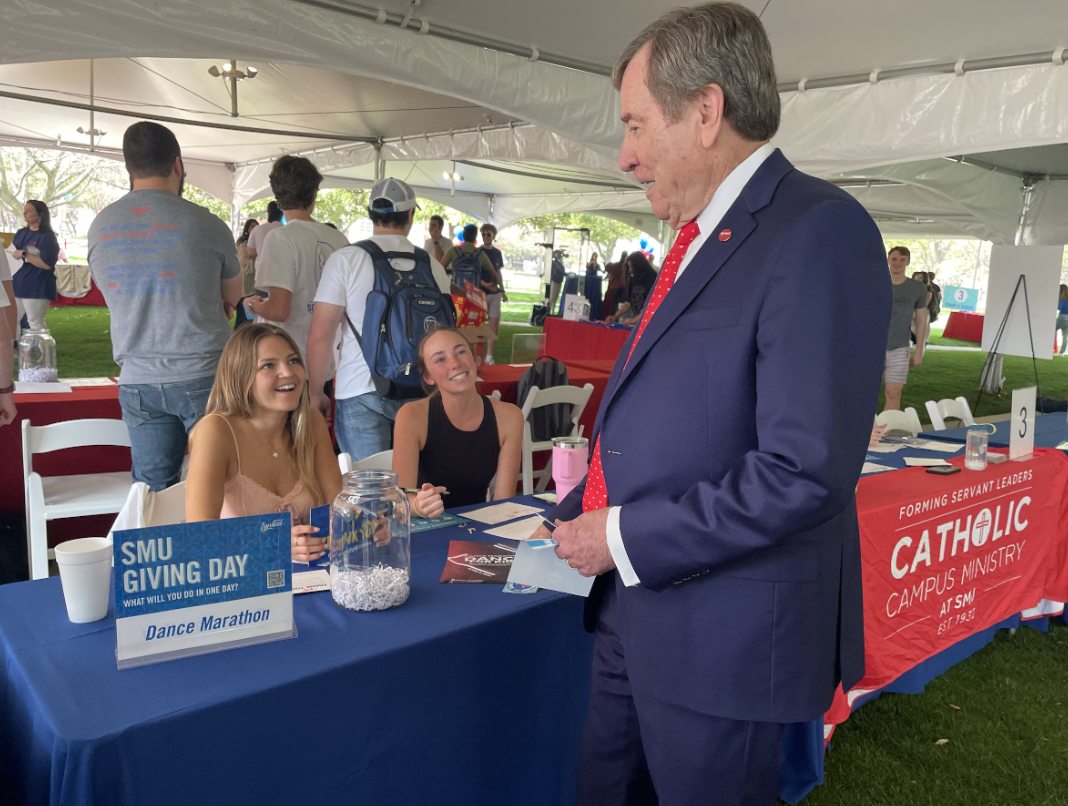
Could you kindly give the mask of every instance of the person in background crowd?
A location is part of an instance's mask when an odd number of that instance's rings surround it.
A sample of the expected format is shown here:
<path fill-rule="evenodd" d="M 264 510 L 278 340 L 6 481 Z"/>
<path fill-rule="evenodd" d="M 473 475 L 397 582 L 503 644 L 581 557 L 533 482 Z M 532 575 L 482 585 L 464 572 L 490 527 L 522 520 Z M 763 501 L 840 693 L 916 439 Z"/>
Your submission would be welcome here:
<path fill-rule="evenodd" d="M 616 313 L 608 318 L 607 322 L 617 322 L 627 325 L 635 325 L 639 321 L 647 299 L 656 281 L 657 275 L 646 257 L 639 250 L 630 254 L 625 260 L 625 284 L 620 305 Z"/>
<path fill-rule="evenodd" d="M 330 398 L 324 393 L 338 328 L 343 322 L 341 355 L 336 374 L 334 434 L 341 448 L 357 461 L 390 448 L 394 420 L 404 401 L 387 399 L 377 392 L 356 334 L 362 334 L 367 296 L 374 290 L 375 273 L 371 256 L 361 247 L 355 245 L 336 252 L 327 260 L 315 299 L 314 312 L 308 339 L 308 371 L 312 405 L 330 421 L 331 415 Z M 408 239 L 417 205 L 414 192 L 401 180 L 386 178 L 375 185 L 370 196 L 368 214 L 375 227 L 371 239 L 382 251 L 414 253 L 416 248 Z M 430 255 L 431 271 L 440 291 L 449 294 L 451 284 L 441 264 Z M 396 258 L 390 263 L 397 272 L 412 271 L 416 260 Z"/>
<path fill-rule="evenodd" d="M 471 222 L 462 228 L 462 240 L 459 245 L 451 247 L 445 254 L 443 264 L 449 276 L 455 278 L 454 263 L 461 255 L 470 256 L 475 255 L 480 266 L 479 287 L 487 296 L 487 306 L 489 302 L 489 296 L 499 294 L 502 282 L 492 262 L 484 250 L 477 246 L 477 240 L 479 232 L 478 226 Z M 500 298 L 498 295 L 495 310 L 499 322 L 500 316 Z M 492 357 L 488 356 L 487 363 L 492 363 Z M 466 289 L 459 289 L 461 293 L 466 294 Z M 489 344 L 486 348 L 487 356 L 489 353 Z M 482 344 L 478 348 L 480 356 Z M 487 309 L 487 319 L 490 314 Z"/>
<path fill-rule="evenodd" d="M 1059 354 L 1064 355 L 1068 346 L 1068 285 L 1061 284 L 1059 288 L 1059 296 L 1057 309 L 1058 313 L 1056 323 L 1056 329 L 1060 336 L 1061 340 Z"/>
<path fill-rule="evenodd" d="M 900 409 L 902 390 L 907 381 L 909 368 L 921 366 L 928 328 L 928 292 L 926 284 L 904 276 L 912 255 L 906 246 L 895 246 L 890 249 L 887 257 L 893 290 L 893 309 L 888 335 L 884 368 L 885 398 L 884 410 Z M 915 354 L 910 357 L 910 331 L 915 328 L 917 346 Z"/>
<path fill-rule="evenodd" d="M 606 264 L 605 269 L 608 278 L 608 282 L 605 290 L 604 305 L 602 312 L 606 320 L 616 313 L 625 284 L 624 276 L 627 255 L 625 251 L 621 253 L 619 261 Z"/>
<path fill-rule="evenodd" d="M 248 298 L 255 294 L 255 258 L 248 253 L 248 243 L 250 232 L 260 224 L 256 219 L 248 219 L 245 224 L 241 235 L 236 243 L 238 259 L 241 267 L 242 284 L 242 303 Z M 243 304 L 239 304 L 236 309 L 234 325 L 235 329 L 249 322 L 246 310 Z"/>
<path fill-rule="evenodd" d="M 498 333 L 501 319 L 501 304 L 509 300 L 504 286 L 503 273 L 504 258 L 500 249 L 494 245 L 498 229 L 494 225 L 486 223 L 482 225 L 480 230 L 483 240 L 483 251 L 488 257 L 496 272 L 498 284 L 498 290 L 492 293 L 487 294 L 487 323 L 494 333 Z M 493 364 L 492 354 L 487 354 L 486 363 Z"/>
<path fill-rule="evenodd" d="M 109 308 L 114 359 L 120 366 L 119 399 L 130 434 L 134 481 L 144 481 L 153 492 L 177 483 L 187 444 L 187 433 L 203 415 L 220 357 L 230 334 L 229 317 L 240 298 L 242 283 L 235 244 L 228 226 L 208 210 L 181 198 L 185 174 L 180 148 L 172 131 L 156 123 L 144 121 L 129 126 L 123 137 L 123 153 L 133 190 L 99 213 L 88 233 L 88 260 L 91 273 Z M 138 256 L 134 264 L 129 254 L 134 245 L 155 250 Z"/>
<path fill-rule="evenodd" d="M 556 302 L 559 296 L 563 282 L 566 276 L 566 269 L 563 262 L 563 250 L 554 250 L 552 257 L 550 279 L 550 296 L 548 310 L 549 315 L 556 315 Z"/>
<path fill-rule="evenodd" d="M 13 400 L 14 386 L 13 376 L 14 364 L 14 334 L 10 325 L 11 319 L 6 315 L 14 307 L 8 294 L 10 282 L 5 280 L 0 286 L 0 307 L 4 315 L 0 315 L 0 426 L 10 425 L 18 414 Z"/>
<path fill-rule="evenodd" d="M 283 213 L 277 201 L 272 199 L 267 205 L 267 222 L 254 229 L 250 234 L 247 248 L 249 256 L 254 259 L 258 258 L 267 235 L 272 231 L 283 226 Z"/>
<path fill-rule="evenodd" d="M 303 562 L 318 559 L 326 552 L 328 535 L 319 535 L 308 523 L 311 508 L 333 501 L 342 488 L 341 475 L 324 418 L 310 406 L 306 374 L 298 346 L 288 332 L 272 325 L 253 323 L 233 334 L 225 347 L 207 406 L 207 414 L 191 434 L 190 464 L 186 482 L 186 521 L 193 522 L 291 511 L 292 517 L 292 559 Z"/>
<path fill-rule="evenodd" d="M 921 271 L 917 271 L 912 274 L 911 279 L 921 283 L 927 290 L 927 305 L 929 310 L 933 295 L 930 286 L 928 273 Z M 913 324 L 910 330 L 910 339 L 912 344 L 916 344 L 916 335 L 915 324 Z M 928 338 L 929 336 L 929 328 L 928 330 Z"/>
<path fill-rule="evenodd" d="M 599 256 L 595 251 L 591 255 L 586 267 L 583 289 L 583 294 L 589 303 L 590 307 L 590 320 L 597 321 L 602 318 L 602 297 Z"/>
<path fill-rule="evenodd" d="M 267 290 L 268 297 L 255 296 L 246 302 L 246 307 L 261 320 L 281 327 L 292 336 L 302 351 L 302 358 L 306 358 L 307 343 L 316 291 L 327 259 L 337 250 L 348 245 L 347 238 L 335 228 L 313 220 L 312 214 L 322 176 L 307 158 L 285 155 L 275 162 L 269 178 L 274 196 L 285 217 L 286 224 L 267 233 L 256 261 L 256 288 Z"/>
<path fill-rule="evenodd" d="M 418 348 L 420 376 L 428 398 L 408 403 L 399 410 L 396 422 L 393 464 L 401 488 L 420 488 L 420 493 L 408 495 L 415 517 L 438 518 L 444 510 L 442 491 L 449 491 L 449 508 L 486 502 L 490 482 L 495 479 L 492 494 L 493 501 L 514 497 L 520 468 L 523 434 L 523 415 L 515 405 L 493 400 L 476 392 L 478 360 L 463 333 L 451 327 L 432 331 L 423 337 Z"/>
<path fill-rule="evenodd" d="M 430 237 L 424 242 L 424 248 L 430 256 L 436 259 L 440 264 L 445 265 L 445 254 L 452 246 L 450 239 L 443 234 L 445 227 L 445 220 L 439 215 L 432 215 L 429 221 L 429 231 Z"/>
<path fill-rule="evenodd" d="M 12 264 L 16 262 L 9 252 L 3 251 L 3 256 L 0 260 L 0 287 L 8 303 L 0 313 L 7 321 L 10 338 L 14 340 L 19 329 L 17 310 L 13 288 L 12 273 Z"/>
<path fill-rule="evenodd" d="M 15 234 L 12 244 L 14 248 L 13 258 L 24 261 L 13 277 L 13 287 L 17 308 L 17 316 L 20 326 L 25 318 L 28 329 L 47 329 L 46 316 L 51 302 L 57 298 L 55 269 L 59 253 L 59 244 L 50 222 L 50 210 L 43 201 L 31 200 L 24 205 L 24 219 L 27 225 Z"/>

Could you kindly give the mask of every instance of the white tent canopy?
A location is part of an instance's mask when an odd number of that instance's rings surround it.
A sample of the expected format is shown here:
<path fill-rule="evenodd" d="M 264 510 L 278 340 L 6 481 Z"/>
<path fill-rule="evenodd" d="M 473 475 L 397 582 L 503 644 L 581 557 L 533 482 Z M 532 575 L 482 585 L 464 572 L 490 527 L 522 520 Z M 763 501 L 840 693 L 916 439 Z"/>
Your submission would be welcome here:
<path fill-rule="evenodd" d="M 152 6 L 109 0 L 66 0 L 62 16 L 36 3 L 9 8 L 0 38 L 0 138 L 87 145 L 75 128 L 88 125 L 88 58 L 96 59 L 96 106 L 203 123 L 239 125 L 254 131 L 174 126 L 204 188 L 239 202 L 264 194 L 268 163 L 280 153 L 313 151 L 330 184 L 369 183 L 382 159 L 391 174 L 409 175 L 421 194 L 436 199 L 450 191 L 441 174 L 457 159 L 464 179 L 449 204 L 503 224 L 538 212 L 596 210 L 644 221 L 652 217 L 641 193 L 613 164 L 621 135 L 617 97 L 606 76 L 614 57 L 643 24 L 675 4 L 668 1 L 489 3 L 484 0 L 388 0 L 371 7 L 343 0 L 261 0 L 253 7 L 225 0 L 208 5 L 187 0 Z M 842 181 L 887 228 L 899 233 L 972 235 L 1001 242 L 1064 243 L 1068 231 L 1068 190 L 1057 168 L 1068 133 L 1068 73 L 1061 49 L 1068 46 L 1068 7 L 1056 0 L 1034 0 L 1023 7 L 990 0 L 878 3 L 868 0 L 755 0 L 773 43 L 784 103 L 782 128 L 774 141 L 800 169 Z M 228 57 L 258 66 L 261 76 L 238 85 L 241 118 L 231 118 L 225 84 L 206 71 Z M 114 149 L 129 118 L 98 111 L 95 125 L 109 132 L 102 145 Z M 28 96 L 82 106 L 48 107 L 12 96 Z M 973 157 L 973 165 L 945 158 Z"/>

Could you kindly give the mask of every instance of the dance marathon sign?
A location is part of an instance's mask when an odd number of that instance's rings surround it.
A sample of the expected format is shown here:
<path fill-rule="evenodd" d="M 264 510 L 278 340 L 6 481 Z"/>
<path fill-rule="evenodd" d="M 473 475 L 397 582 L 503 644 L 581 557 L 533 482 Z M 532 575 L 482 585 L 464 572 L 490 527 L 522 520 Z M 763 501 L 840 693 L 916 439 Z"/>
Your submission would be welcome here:
<path fill-rule="evenodd" d="M 862 480 L 858 490 L 864 593 L 866 676 L 857 688 L 868 690 L 882 688 L 913 667 L 960 640 L 1039 603 L 1044 598 L 1063 596 L 1066 533 L 1064 493 L 1068 482 L 1068 460 L 1060 451 L 1038 451 L 1030 461 L 992 465 L 982 472 L 937 477 L 917 470 L 896 472 L 890 477 Z"/>
<path fill-rule="evenodd" d="M 292 611 L 291 549 L 291 515 L 284 513 L 120 531 L 114 533 L 114 577 L 116 596 L 117 663 L 120 669 L 295 636 Z"/>

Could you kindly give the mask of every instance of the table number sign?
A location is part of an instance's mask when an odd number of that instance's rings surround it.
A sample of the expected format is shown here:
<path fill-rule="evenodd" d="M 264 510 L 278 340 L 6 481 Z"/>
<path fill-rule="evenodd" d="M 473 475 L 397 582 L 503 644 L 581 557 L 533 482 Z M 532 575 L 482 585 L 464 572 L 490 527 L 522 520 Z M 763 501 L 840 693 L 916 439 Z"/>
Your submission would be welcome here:
<path fill-rule="evenodd" d="M 965 312 L 976 312 L 978 304 L 978 289 L 973 289 L 954 286 L 946 286 L 943 290 L 943 294 L 941 307 L 951 310 L 955 310 Z"/>
<path fill-rule="evenodd" d="M 118 668 L 122 669 L 296 636 L 292 607 L 291 550 L 291 515 L 287 512 L 256 516 L 114 532 L 114 572 Z"/>
<path fill-rule="evenodd" d="M 588 301 L 585 297 L 580 295 L 569 294 L 565 296 L 564 302 L 563 319 L 571 321 L 588 321 L 590 318 L 590 305 Z"/>
<path fill-rule="evenodd" d="M 1037 387 L 1029 387 L 1012 391 L 1012 402 L 1009 456 L 1010 460 L 1022 460 L 1032 457 L 1034 445 L 1035 413 Z"/>

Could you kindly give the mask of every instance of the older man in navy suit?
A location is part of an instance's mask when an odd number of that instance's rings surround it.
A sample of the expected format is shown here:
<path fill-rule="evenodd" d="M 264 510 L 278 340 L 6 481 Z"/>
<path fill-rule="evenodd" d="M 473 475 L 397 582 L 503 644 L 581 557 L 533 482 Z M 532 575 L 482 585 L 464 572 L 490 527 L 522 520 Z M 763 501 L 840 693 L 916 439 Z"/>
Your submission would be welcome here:
<path fill-rule="evenodd" d="M 627 47 L 613 71 L 626 132 L 619 165 L 643 184 L 656 215 L 680 232 L 634 333 L 621 351 L 598 412 L 587 478 L 556 509 L 558 555 L 583 574 L 599 576 L 587 606 L 587 626 L 596 630 L 592 695 L 580 759 L 579 804 L 773 804 L 776 799 L 783 724 L 816 719 L 829 706 L 837 683 L 848 686 L 862 678 L 864 662 L 859 539 L 854 495 L 876 406 L 892 303 L 881 238 L 873 221 L 855 200 L 832 185 L 800 173 L 768 142 L 778 127 L 780 109 L 770 45 L 757 15 L 737 4 L 715 4 L 672 11 L 648 27 Z"/>

